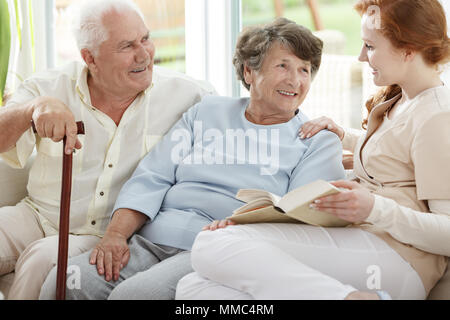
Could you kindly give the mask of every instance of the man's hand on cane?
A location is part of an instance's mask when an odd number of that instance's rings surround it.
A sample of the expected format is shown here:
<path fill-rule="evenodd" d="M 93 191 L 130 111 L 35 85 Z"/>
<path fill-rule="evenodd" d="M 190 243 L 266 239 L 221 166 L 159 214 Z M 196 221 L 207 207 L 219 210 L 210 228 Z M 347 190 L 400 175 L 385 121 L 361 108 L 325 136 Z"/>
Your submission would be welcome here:
<path fill-rule="evenodd" d="M 55 142 L 59 142 L 66 136 L 66 147 L 65 154 L 71 154 L 74 149 L 80 149 L 82 146 L 77 136 L 77 127 L 74 116 L 69 108 L 64 103 L 57 99 L 50 97 L 37 97 L 30 103 L 33 109 L 32 118 L 38 135 L 43 138 L 50 138 Z"/>

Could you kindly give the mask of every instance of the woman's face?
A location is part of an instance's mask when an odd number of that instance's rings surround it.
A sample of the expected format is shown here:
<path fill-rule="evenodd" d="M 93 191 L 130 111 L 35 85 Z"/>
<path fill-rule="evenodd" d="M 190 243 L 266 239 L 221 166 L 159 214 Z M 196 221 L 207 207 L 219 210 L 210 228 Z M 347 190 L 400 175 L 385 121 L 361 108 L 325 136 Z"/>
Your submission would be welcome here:
<path fill-rule="evenodd" d="M 310 62 L 300 59 L 284 46 L 278 43 L 274 43 L 268 51 L 259 70 L 253 70 L 246 67 L 244 73 L 245 80 L 250 86 L 250 95 L 253 106 L 257 107 L 262 111 L 274 115 L 292 114 L 304 100 L 310 88 L 311 80 L 311 66 Z"/>
<path fill-rule="evenodd" d="M 362 18 L 361 31 L 361 36 L 364 43 L 359 58 L 360 61 L 364 62 L 368 62 L 372 70 L 374 85 L 381 86 L 387 86 L 402 83 L 405 78 L 407 67 L 405 60 L 405 53 L 401 50 L 394 47 L 390 41 L 378 30 L 374 28 L 373 17 L 365 14 Z"/>

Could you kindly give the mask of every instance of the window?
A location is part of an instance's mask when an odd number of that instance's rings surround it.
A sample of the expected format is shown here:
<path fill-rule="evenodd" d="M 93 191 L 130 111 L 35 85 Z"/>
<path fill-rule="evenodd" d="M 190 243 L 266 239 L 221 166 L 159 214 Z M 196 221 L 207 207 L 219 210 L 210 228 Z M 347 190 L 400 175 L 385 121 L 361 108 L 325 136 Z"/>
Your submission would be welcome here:
<path fill-rule="evenodd" d="M 305 102 L 299 108 L 311 119 L 321 116 L 328 116 L 342 126 L 357 128 L 361 128 L 361 120 L 364 112 L 363 101 L 376 89 L 371 83 L 371 77 L 365 75 L 366 70 L 363 64 L 357 60 L 362 44 L 360 37 L 360 17 L 353 7 L 354 0 L 322 0 L 318 1 L 298 0 L 242 0 L 242 21 L 243 27 L 271 22 L 277 17 L 282 16 L 306 27 L 313 31 L 324 43 L 324 47 L 321 67 L 313 82 Z M 241 89 L 242 95 L 248 95 L 247 90 Z"/>
<path fill-rule="evenodd" d="M 287 18 L 312 30 L 317 30 L 321 28 L 328 30 L 335 30 L 341 32 L 345 39 L 345 43 L 340 52 L 341 54 L 357 56 L 361 48 L 360 29 L 360 18 L 357 12 L 352 9 L 354 0 L 319 0 L 315 1 L 299 0 L 242 0 L 242 22 L 244 27 L 251 25 L 267 23 L 280 16 Z M 312 3 L 316 9 L 317 22 L 314 24 L 313 13 L 308 3 Z"/>

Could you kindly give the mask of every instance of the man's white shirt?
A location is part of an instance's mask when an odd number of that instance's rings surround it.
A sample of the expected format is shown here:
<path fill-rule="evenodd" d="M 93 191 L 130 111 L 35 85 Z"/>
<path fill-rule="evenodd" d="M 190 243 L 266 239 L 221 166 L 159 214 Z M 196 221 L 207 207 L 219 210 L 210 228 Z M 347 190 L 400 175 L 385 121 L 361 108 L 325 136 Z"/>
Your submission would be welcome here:
<path fill-rule="evenodd" d="M 181 116 L 190 107 L 201 100 L 202 96 L 215 93 L 214 89 L 206 82 L 194 80 L 183 74 L 154 66 L 152 86 L 140 94 L 125 112 L 118 126 L 111 118 L 91 105 L 89 90 L 87 84 L 88 69 L 84 64 L 73 62 L 57 70 L 53 70 L 38 74 L 23 82 L 6 106 L 8 108 L 24 103 L 38 96 L 49 96 L 59 99 L 67 105 L 73 113 L 76 121 L 84 121 L 85 135 L 77 136 L 84 147 L 73 154 L 73 167 L 70 224 L 70 234 L 86 234 L 102 236 L 108 223 L 113 206 L 122 186 L 131 175 L 138 163 Z M 46 236 L 57 234 L 58 231 L 62 173 L 62 142 L 56 143 L 47 138 L 41 138 L 33 133 L 31 127 L 20 138 L 13 149 L 0 155 L 12 167 L 23 169 L 36 146 L 37 152 L 31 168 L 27 187 L 28 195 L 23 201 L 32 208 L 39 218 Z"/>

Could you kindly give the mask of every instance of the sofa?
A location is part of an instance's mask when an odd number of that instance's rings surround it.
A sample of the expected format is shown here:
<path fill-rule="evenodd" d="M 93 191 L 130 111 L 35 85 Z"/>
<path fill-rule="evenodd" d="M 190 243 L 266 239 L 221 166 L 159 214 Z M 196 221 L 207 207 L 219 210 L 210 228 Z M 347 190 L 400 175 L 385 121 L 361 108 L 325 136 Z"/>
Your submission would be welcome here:
<path fill-rule="evenodd" d="M 1 188 L 0 197 L 0 207 L 11 205 L 14 205 L 26 196 L 26 187 L 30 165 L 33 159 L 33 157 L 24 169 L 13 169 L 8 166 L 0 159 L 0 184 Z M 431 292 L 428 299 L 439 300 L 450 300 L 450 270 L 448 266 L 445 276 L 444 276 Z M 0 276 L 0 292 L 6 297 L 14 277 L 14 273 L 4 275 Z"/>

